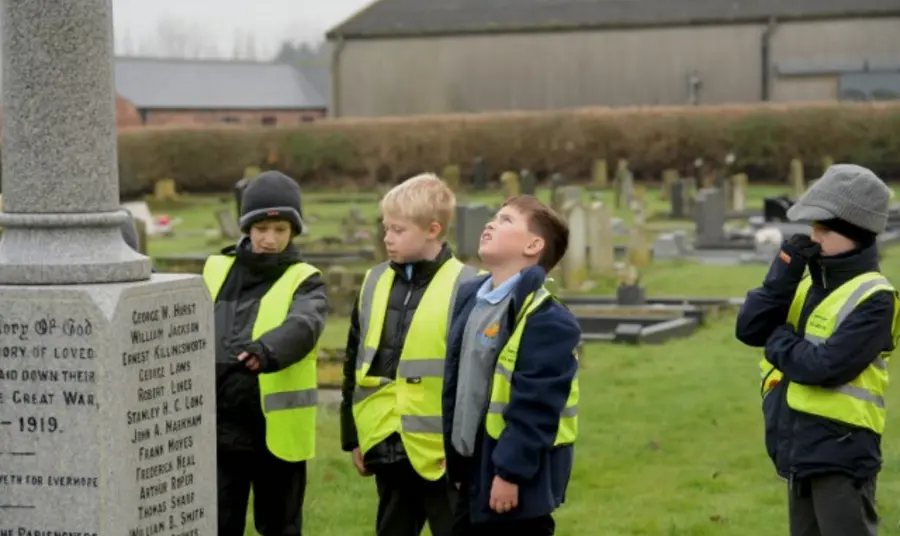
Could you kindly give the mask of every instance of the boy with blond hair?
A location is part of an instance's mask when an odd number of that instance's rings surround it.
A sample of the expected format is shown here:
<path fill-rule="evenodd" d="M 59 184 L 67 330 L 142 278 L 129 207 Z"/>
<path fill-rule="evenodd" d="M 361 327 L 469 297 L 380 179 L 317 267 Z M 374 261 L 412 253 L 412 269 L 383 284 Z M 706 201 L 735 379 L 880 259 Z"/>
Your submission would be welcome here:
<path fill-rule="evenodd" d="M 456 300 L 448 343 L 443 400 L 443 420 L 448 480 L 460 491 L 456 505 L 454 535 L 462 536 L 510 534 L 544 536 L 556 532 L 552 512 L 563 503 L 572 466 L 577 429 L 578 386 L 575 377 L 578 366 L 576 351 L 582 334 L 573 314 L 543 287 L 547 273 L 556 266 L 567 250 L 569 230 L 567 225 L 557 214 L 530 195 L 508 199 L 481 235 L 479 255 L 490 272 L 460 287 Z"/>
<path fill-rule="evenodd" d="M 450 312 L 458 286 L 478 273 L 455 258 L 445 239 L 455 208 L 455 195 L 439 177 L 422 173 L 389 190 L 380 203 L 385 234 L 384 241 L 389 261 L 369 269 L 352 314 L 346 349 L 341 409 L 342 449 L 352 453 L 352 462 L 362 477 L 374 474 L 379 500 L 375 530 L 379 536 L 407 536 L 421 533 L 426 519 L 434 536 L 450 536 L 453 522 L 449 490 L 444 479 L 444 455 L 441 416 L 441 389 Z"/>

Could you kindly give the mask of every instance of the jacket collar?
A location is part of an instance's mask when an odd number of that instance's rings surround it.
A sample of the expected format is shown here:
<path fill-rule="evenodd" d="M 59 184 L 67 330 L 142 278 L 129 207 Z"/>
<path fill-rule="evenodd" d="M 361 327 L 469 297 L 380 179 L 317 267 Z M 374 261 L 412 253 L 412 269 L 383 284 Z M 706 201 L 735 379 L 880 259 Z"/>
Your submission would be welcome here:
<path fill-rule="evenodd" d="M 877 245 L 872 245 L 861 249 L 856 249 L 841 255 L 830 257 L 818 257 L 809 263 L 809 269 L 814 285 L 823 287 L 828 290 L 832 290 L 863 273 L 879 271 L 878 254 Z"/>

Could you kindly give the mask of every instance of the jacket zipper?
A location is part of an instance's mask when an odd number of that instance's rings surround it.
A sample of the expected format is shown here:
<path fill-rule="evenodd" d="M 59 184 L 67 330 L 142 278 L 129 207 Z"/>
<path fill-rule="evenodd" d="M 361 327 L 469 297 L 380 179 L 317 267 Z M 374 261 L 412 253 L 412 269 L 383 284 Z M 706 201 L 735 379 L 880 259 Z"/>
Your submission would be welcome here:
<path fill-rule="evenodd" d="M 398 316 L 394 345 L 394 359 L 397 363 L 395 370 L 394 378 L 396 379 L 399 367 L 400 356 L 402 355 L 403 348 L 402 344 L 405 338 L 403 328 L 403 324 L 407 314 L 408 307 L 412 294 L 415 289 L 412 280 L 410 280 L 408 286 L 400 313 Z"/>

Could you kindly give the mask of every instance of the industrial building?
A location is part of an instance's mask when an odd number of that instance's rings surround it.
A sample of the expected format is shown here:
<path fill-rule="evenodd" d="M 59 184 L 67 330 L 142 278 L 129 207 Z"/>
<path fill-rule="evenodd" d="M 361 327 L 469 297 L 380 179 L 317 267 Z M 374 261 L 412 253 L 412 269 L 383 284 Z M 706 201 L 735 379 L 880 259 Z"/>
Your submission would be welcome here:
<path fill-rule="evenodd" d="M 377 0 L 326 34 L 333 47 L 332 116 L 377 116 L 508 110 L 540 110 L 592 106 L 712 104 L 845 99 L 884 100 L 900 98 L 900 0 Z"/>

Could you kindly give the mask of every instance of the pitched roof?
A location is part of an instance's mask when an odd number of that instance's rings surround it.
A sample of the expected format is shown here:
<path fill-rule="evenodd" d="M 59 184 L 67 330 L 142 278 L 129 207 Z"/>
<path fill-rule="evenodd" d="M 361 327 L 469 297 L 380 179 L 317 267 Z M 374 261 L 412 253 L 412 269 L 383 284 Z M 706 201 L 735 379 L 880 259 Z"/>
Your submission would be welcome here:
<path fill-rule="evenodd" d="M 772 17 L 787 20 L 900 15 L 900 3 L 896 0 L 377 0 L 327 33 L 329 39 L 338 38 L 388 37 L 524 31 L 539 31 L 730 23 L 765 21 Z"/>
<path fill-rule="evenodd" d="M 306 78 L 300 69 L 285 64 L 216 60 L 190 60 L 151 58 L 117 57 L 115 61 L 116 92 L 137 108 L 142 109 L 303 109 L 326 108 L 326 101 Z"/>

